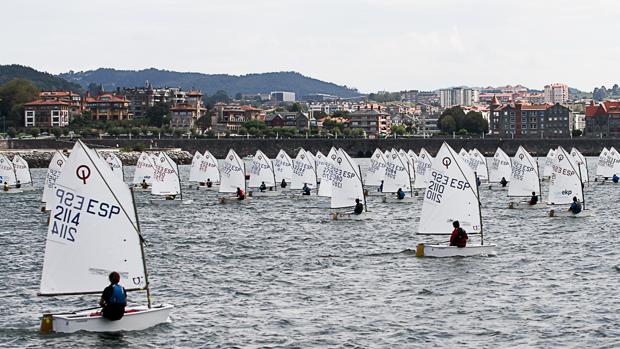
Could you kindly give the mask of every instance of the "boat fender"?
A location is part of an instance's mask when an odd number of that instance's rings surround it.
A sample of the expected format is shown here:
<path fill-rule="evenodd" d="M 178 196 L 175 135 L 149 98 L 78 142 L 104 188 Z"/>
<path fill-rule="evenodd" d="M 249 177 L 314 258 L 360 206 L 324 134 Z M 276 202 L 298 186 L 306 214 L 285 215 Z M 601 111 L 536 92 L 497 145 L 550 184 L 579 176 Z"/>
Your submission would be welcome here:
<path fill-rule="evenodd" d="M 510 209 L 514 209 L 514 202 L 509 202 L 508 207 Z"/>
<path fill-rule="evenodd" d="M 53 331 L 53 325 L 52 314 L 43 314 L 41 321 L 40 332 L 43 333 L 49 333 Z"/>
<path fill-rule="evenodd" d="M 424 251 L 425 247 L 423 243 L 421 243 L 417 245 L 416 250 L 416 254 L 415 252 L 416 257 L 423 257 L 424 255 Z"/>
<path fill-rule="evenodd" d="M 552 208 L 549 212 L 549 217 L 554 217 L 555 215 L 555 210 L 553 209 Z"/>

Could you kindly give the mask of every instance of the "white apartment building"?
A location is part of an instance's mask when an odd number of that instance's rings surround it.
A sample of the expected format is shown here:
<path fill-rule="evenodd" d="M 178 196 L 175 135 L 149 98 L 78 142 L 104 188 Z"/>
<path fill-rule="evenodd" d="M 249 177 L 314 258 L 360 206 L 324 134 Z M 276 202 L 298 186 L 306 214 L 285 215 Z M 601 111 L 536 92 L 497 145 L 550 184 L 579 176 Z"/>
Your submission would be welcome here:
<path fill-rule="evenodd" d="M 544 99 L 545 103 L 556 104 L 556 103 L 563 104 L 567 103 L 569 93 L 567 84 L 557 83 L 544 86 Z"/>
<path fill-rule="evenodd" d="M 479 91 L 474 89 L 468 88 L 450 88 L 448 89 L 443 89 L 439 90 L 440 104 L 442 108 L 449 108 L 455 106 L 471 106 L 479 102 Z"/>

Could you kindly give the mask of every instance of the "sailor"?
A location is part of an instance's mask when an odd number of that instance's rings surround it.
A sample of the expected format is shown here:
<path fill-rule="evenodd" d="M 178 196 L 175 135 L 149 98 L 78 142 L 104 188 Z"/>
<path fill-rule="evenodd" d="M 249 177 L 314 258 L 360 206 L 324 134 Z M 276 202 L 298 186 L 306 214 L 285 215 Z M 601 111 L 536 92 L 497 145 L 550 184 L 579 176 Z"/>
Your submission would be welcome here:
<path fill-rule="evenodd" d="M 148 184 L 144 178 L 141 183 L 141 187 L 142 189 L 146 189 L 148 188 Z"/>
<path fill-rule="evenodd" d="M 177 195 L 175 195 L 169 194 L 171 195 L 166 195 L 165 198 L 165 200 L 174 200 L 176 196 Z"/>
<path fill-rule="evenodd" d="M 7 181 L 5 181 L 3 187 L 3 191 L 8 192 L 9 190 L 9 186 Z"/>
<path fill-rule="evenodd" d="M 582 210 L 582 206 L 580 202 L 578 200 L 576 196 L 574 198 L 573 196 L 573 201 L 571 205 L 568 210 L 570 212 L 574 214 L 577 214 L 581 212 Z"/>
<path fill-rule="evenodd" d="M 17 180 L 15 188 L 16 187 L 17 189 L 21 188 L 21 184 L 20 180 Z"/>
<path fill-rule="evenodd" d="M 102 308 L 102 316 L 109 320 L 119 320 L 123 317 L 127 303 L 126 298 L 126 292 L 124 288 L 119 285 L 120 280 L 120 276 L 118 272 L 114 271 L 109 276 L 110 285 L 105 288 L 102 294 L 99 304 Z"/>
<path fill-rule="evenodd" d="M 620 177 L 618 177 L 615 173 L 612 178 L 612 180 L 614 183 L 618 183 L 620 179 Z"/>
<path fill-rule="evenodd" d="M 382 192 L 383 190 L 383 186 L 384 182 L 382 179 L 380 185 L 378 188 L 378 192 Z"/>
<path fill-rule="evenodd" d="M 477 186 L 480 186 L 481 182 L 480 178 L 478 177 L 476 177 L 476 182 Z"/>
<path fill-rule="evenodd" d="M 454 229 L 451 235 L 450 240 L 450 246 L 456 246 L 460 248 L 465 247 L 468 239 L 468 236 L 464 229 L 460 228 L 460 224 L 458 221 L 454 221 L 453 224 Z"/>
<path fill-rule="evenodd" d="M 266 192 L 264 191 L 268 188 L 267 187 L 264 181 L 263 181 L 260 186 L 260 188 L 259 186 L 260 192 Z"/>
<path fill-rule="evenodd" d="M 282 189 L 283 188 L 286 188 L 287 186 L 286 180 L 283 178 L 280 185 Z"/>
<path fill-rule="evenodd" d="M 403 200 L 405 197 L 405 192 L 401 189 L 403 188 L 398 188 L 397 193 L 396 191 L 397 197 L 398 200 Z"/>
<path fill-rule="evenodd" d="M 501 183 L 502 187 L 506 187 L 506 186 L 508 182 L 505 178 L 506 177 L 502 177 L 501 182 L 500 180 L 500 185 Z"/>
<path fill-rule="evenodd" d="M 302 189 L 302 195 L 311 195 L 311 191 L 307 184 L 308 183 L 304 183 L 304 185 Z"/>
<path fill-rule="evenodd" d="M 213 184 L 211 180 L 210 179 L 209 177 L 206 182 L 206 186 L 209 188 L 211 188 Z"/>
<path fill-rule="evenodd" d="M 236 194 L 236 196 L 238 200 L 244 200 L 245 198 L 245 194 L 243 190 L 241 188 L 237 187 Z"/>
<path fill-rule="evenodd" d="M 363 212 L 364 208 L 364 205 L 359 201 L 361 200 L 357 199 L 355 200 L 356 204 L 354 210 L 354 214 L 359 215 Z"/>
<path fill-rule="evenodd" d="M 536 205 L 538 201 L 538 196 L 534 193 L 536 192 L 532 192 L 532 196 L 528 202 L 529 205 Z"/>

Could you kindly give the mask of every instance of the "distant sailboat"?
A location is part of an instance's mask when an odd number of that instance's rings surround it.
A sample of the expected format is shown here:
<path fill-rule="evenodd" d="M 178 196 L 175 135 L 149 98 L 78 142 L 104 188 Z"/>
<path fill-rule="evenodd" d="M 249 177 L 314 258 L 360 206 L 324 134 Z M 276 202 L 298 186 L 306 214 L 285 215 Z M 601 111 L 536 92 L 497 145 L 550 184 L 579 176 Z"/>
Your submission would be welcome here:
<path fill-rule="evenodd" d="M 333 146 L 328 154 L 324 159 L 323 168 L 317 174 L 321 179 L 318 191 L 318 196 L 323 197 L 331 197 L 332 193 L 332 180 L 335 175 L 335 163 L 337 156 L 337 151 Z"/>
<path fill-rule="evenodd" d="M 34 187 L 30 169 L 28 164 L 26 160 L 19 155 L 15 155 L 12 161 L 15 172 L 16 179 L 21 185 L 20 189 L 24 191 L 30 191 L 35 189 Z"/>
<path fill-rule="evenodd" d="M 361 169 L 349 155 L 344 150 L 340 149 L 334 152 L 335 156 L 334 165 L 334 175 L 331 182 L 332 186 L 332 193 L 330 203 L 330 207 L 334 209 L 350 208 L 348 211 L 332 212 L 332 219 L 337 220 L 355 220 L 372 218 L 368 211 L 364 193 Z M 352 209 L 357 205 L 356 199 L 364 205 L 364 212 L 360 214 L 355 214 Z"/>
<path fill-rule="evenodd" d="M 165 152 L 161 152 L 158 157 L 158 160 L 154 163 L 153 182 L 151 189 L 151 194 L 158 196 L 164 196 L 164 199 L 152 199 L 149 201 L 153 204 L 164 205 L 177 205 L 183 203 L 183 196 L 180 181 L 178 166 Z M 177 194 L 180 198 L 176 198 Z"/>
<path fill-rule="evenodd" d="M 124 168 L 122 162 L 115 153 L 108 153 L 106 158 L 105 159 L 106 161 L 109 165 L 115 175 L 116 175 L 123 180 L 124 180 Z"/>
<path fill-rule="evenodd" d="M 220 170 L 221 180 L 219 189 L 219 193 L 236 193 L 238 188 L 243 190 L 246 195 L 244 200 L 240 200 L 235 196 L 223 196 L 219 198 L 219 202 L 223 204 L 226 203 L 247 203 L 249 199 L 247 192 L 247 188 L 245 176 L 245 164 L 233 149 L 230 149 L 224 161 Z"/>
<path fill-rule="evenodd" d="M 579 167 L 581 178 L 583 183 L 588 183 L 589 181 L 589 172 L 587 166 L 587 159 L 583 156 L 579 150 L 573 147 L 571 150 L 570 154 L 574 159 L 578 165 Z"/>
<path fill-rule="evenodd" d="M 385 178 L 386 162 L 385 156 L 383 152 L 378 148 L 376 148 L 370 159 L 370 163 L 368 169 L 366 170 L 365 185 L 368 187 L 380 187 Z M 369 193 L 380 193 L 379 188 L 375 190 L 368 188 L 367 189 Z"/>
<path fill-rule="evenodd" d="M 317 188 L 317 175 L 315 167 L 315 163 L 312 157 L 308 156 L 307 152 L 303 149 L 300 149 L 295 159 L 293 159 L 292 168 L 292 176 L 291 189 L 302 189 L 305 183 L 311 190 Z"/>
<path fill-rule="evenodd" d="M 139 157 L 136 164 L 132 183 L 136 190 L 150 190 L 150 185 L 151 187 L 153 182 L 154 166 L 153 157 L 145 152 L 142 152 Z M 143 181 L 147 184 L 146 188 L 142 188 Z"/>
<path fill-rule="evenodd" d="M 488 168 L 489 174 L 489 183 L 500 183 L 503 177 L 507 181 L 509 181 L 512 173 L 511 160 L 509 156 L 500 148 L 498 147 L 495 153 L 493 158 L 490 160 L 490 164 Z"/>
<path fill-rule="evenodd" d="M 42 201 L 44 204 L 41 211 L 49 211 L 53 208 L 50 203 L 54 198 L 54 186 L 56 181 L 60 175 L 62 171 L 64 165 L 67 159 L 60 151 L 56 151 L 53 156 L 49 164 L 45 179 L 42 197 Z"/>
<path fill-rule="evenodd" d="M 519 201 L 512 200 L 508 204 L 508 208 L 537 208 L 545 206 L 540 199 L 536 205 L 529 205 L 526 198 L 531 198 L 533 192 L 541 199 L 541 188 L 537 162 L 533 158 L 521 145 L 512 160 L 512 170 L 509 181 L 508 197 L 517 198 L 523 198 Z"/>
<path fill-rule="evenodd" d="M 20 189 L 16 189 L 15 187 L 17 180 L 14 166 L 12 162 L 5 156 L 0 154 L 0 193 L 20 193 L 23 191 Z"/>
<path fill-rule="evenodd" d="M 280 185 L 283 181 L 290 184 L 292 180 L 292 161 L 290 157 L 284 150 L 280 150 L 275 159 L 272 160 L 274 170 L 276 179 L 276 182 Z"/>
<path fill-rule="evenodd" d="M 552 164 L 553 164 L 553 160 L 555 156 L 555 150 L 551 148 L 548 152 L 546 158 L 545 156 L 545 161 L 543 171 L 543 178 L 549 178 L 551 175 L 553 171 Z"/>
<path fill-rule="evenodd" d="M 386 159 L 386 167 L 385 178 L 383 186 L 383 194 L 392 194 L 397 193 L 398 189 L 401 189 L 405 193 L 409 192 L 411 197 L 406 197 L 401 200 L 396 199 L 395 202 L 410 202 L 413 198 L 411 178 L 409 172 L 411 169 L 409 161 L 405 158 L 402 158 L 398 151 L 392 149 L 389 155 Z M 383 201 L 387 201 L 388 197 L 385 195 Z"/>
<path fill-rule="evenodd" d="M 422 147 L 419 153 L 414 164 L 415 170 L 416 175 L 415 180 L 413 185 L 414 189 L 426 189 L 428 182 L 428 174 L 432 165 L 433 157 Z"/>
<path fill-rule="evenodd" d="M 69 333 L 79 331 L 110 332 L 140 330 L 170 321 L 169 315 L 173 305 L 151 305 L 149 283 L 141 234 L 132 193 L 126 184 L 112 172 L 107 163 L 95 156 L 79 139 L 73 149 L 70 157 L 64 165 L 64 170 L 57 179 L 52 198 L 49 202 L 53 208 L 48 230 L 39 296 L 61 296 L 95 294 L 99 295 L 108 284 L 108 274 L 114 270 L 121 275 L 121 284 L 129 291 L 146 291 L 147 306 L 127 306 L 124 317 L 116 321 L 110 321 L 102 317 L 100 312 L 91 310 L 50 314 L 44 314 L 41 326 L 42 333 L 51 331 Z"/>
<path fill-rule="evenodd" d="M 253 189 L 249 194 L 253 197 L 276 196 L 280 194 L 277 190 L 277 184 L 275 179 L 275 175 L 272 162 L 261 150 L 257 150 L 252 160 L 250 168 L 250 176 L 248 186 Z M 267 188 L 263 191 L 260 190 L 260 186 L 264 183 Z"/>
<path fill-rule="evenodd" d="M 562 147 L 558 147 L 555 153 L 553 164 L 553 171 L 550 179 L 549 188 L 549 192 L 547 200 L 548 204 L 553 205 L 570 205 L 573 201 L 573 197 L 577 198 L 583 206 L 583 211 L 578 214 L 573 214 L 565 210 L 550 209 L 549 216 L 558 216 L 585 217 L 589 216 L 589 212 L 586 212 L 585 201 L 583 190 L 583 185 L 579 165 L 575 159 L 567 152 Z"/>

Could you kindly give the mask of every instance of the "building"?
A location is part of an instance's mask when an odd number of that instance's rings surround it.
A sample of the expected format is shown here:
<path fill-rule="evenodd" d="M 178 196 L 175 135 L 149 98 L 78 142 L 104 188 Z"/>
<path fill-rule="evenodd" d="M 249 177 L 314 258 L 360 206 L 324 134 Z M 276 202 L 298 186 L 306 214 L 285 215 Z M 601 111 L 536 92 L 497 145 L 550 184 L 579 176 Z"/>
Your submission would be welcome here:
<path fill-rule="evenodd" d="M 39 98 L 46 101 L 61 101 L 65 102 L 69 104 L 70 119 L 76 116 L 80 116 L 83 109 L 82 98 L 80 94 L 69 91 L 43 91 L 39 93 Z"/>
<path fill-rule="evenodd" d="M 502 104 L 496 99 L 489 105 L 490 125 L 490 133 L 501 137 L 520 138 L 555 138 L 570 137 L 573 126 L 574 118 L 570 109 L 559 104 L 530 104 L 522 102 L 517 102 L 513 104 Z"/>
<path fill-rule="evenodd" d="M 271 97 L 271 101 L 278 102 L 294 102 L 296 99 L 295 93 L 293 92 L 279 91 L 275 91 L 270 93 Z"/>
<path fill-rule="evenodd" d="M 69 125 L 70 117 L 71 104 L 68 102 L 54 99 L 50 100 L 46 100 L 41 99 L 24 104 L 25 122 L 25 127 L 63 127 Z"/>
<path fill-rule="evenodd" d="M 574 117 L 573 124 L 573 129 L 581 131 L 582 133 L 584 132 L 586 127 L 585 115 L 586 114 L 582 113 L 573 112 L 573 119 Z"/>
<path fill-rule="evenodd" d="M 180 103 L 170 108 L 171 116 L 170 127 L 177 129 L 191 129 L 196 127 L 198 119 L 202 117 L 202 110 L 188 103 Z"/>
<path fill-rule="evenodd" d="M 314 94 L 310 94 L 302 96 L 301 99 L 303 101 L 314 102 L 335 101 L 339 99 L 339 97 L 337 96 L 327 94 L 319 93 L 312 93 Z"/>
<path fill-rule="evenodd" d="M 125 120 L 132 119 L 132 115 L 129 111 L 129 101 L 123 96 L 118 96 L 107 93 L 96 97 L 91 97 L 87 96 L 85 99 L 85 110 L 90 112 L 92 120 L 96 121 L 103 120 L 101 121 L 118 120 Z"/>
<path fill-rule="evenodd" d="M 129 102 L 129 112 L 133 118 L 140 118 L 145 117 L 148 110 L 156 104 L 163 103 L 170 107 L 179 106 L 185 104 L 195 105 L 197 102 L 203 108 L 202 94 L 198 91 L 184 91 L 179 88 L 154 88 L 147 82 L 144 87 L 125 88 L 118 93 L 125 97 Z"/>
<path fill-rule="evenodd" d="M 562 104 L 566 104 L 568 100 L 569 92 L 568 85 L 559 83 L 548 85 L 544 87 L 544 103 L 556 104 L 557 103 Z"/>
<path fill-rule="evenodd" d="M 585 108 L 585 129 L 584 133 L 586 136 L 597 137 L 616 137 L 620 136 L 620 102 L 614 101 L 606 101 L 597 105 L 593 102 Z"/>
<path fill-rule="evenodd" d="M 248 105 L 217 103 L 213 109 L 213 118 L 211 122 L 212 125 L 219 125 L 230 131 L 237 131 L 242 127 L 245 122 L 253 120 L 264 120 L 262 110 Z"/>
<path fill-rule="evenodd" d="M 439 90 L 439 94 L 440 106 L 443 108 L 449 108 L 455 106 L 471 106 L 479 102 L 479 91 L 474 89 L 466 88 L 450 88 L 448 89 L 443 89 Z"/>
<path fill-rule="evenodd" d="M 273 128 L 295 128 L 301 131 L 304 131 L 308 129 L 308 127 L 313 128 L 317 128 L 317 120 L 311 115 L 305 113 L 299 112 L 274 112 L 276 113 L 267 114 L 265 120 L 266 126 Z"/>
<path fill-rule="evenodd" d="M 369 108 L 359 108 L 351 113 L 351 129 L 359 128 L 365 131 L 368 138 L 378 138 L 387 136 L 390 133 L 391 123 L 390 115 L 382 110 L 379 105 L 376 109 L 374 105 Z"/>

